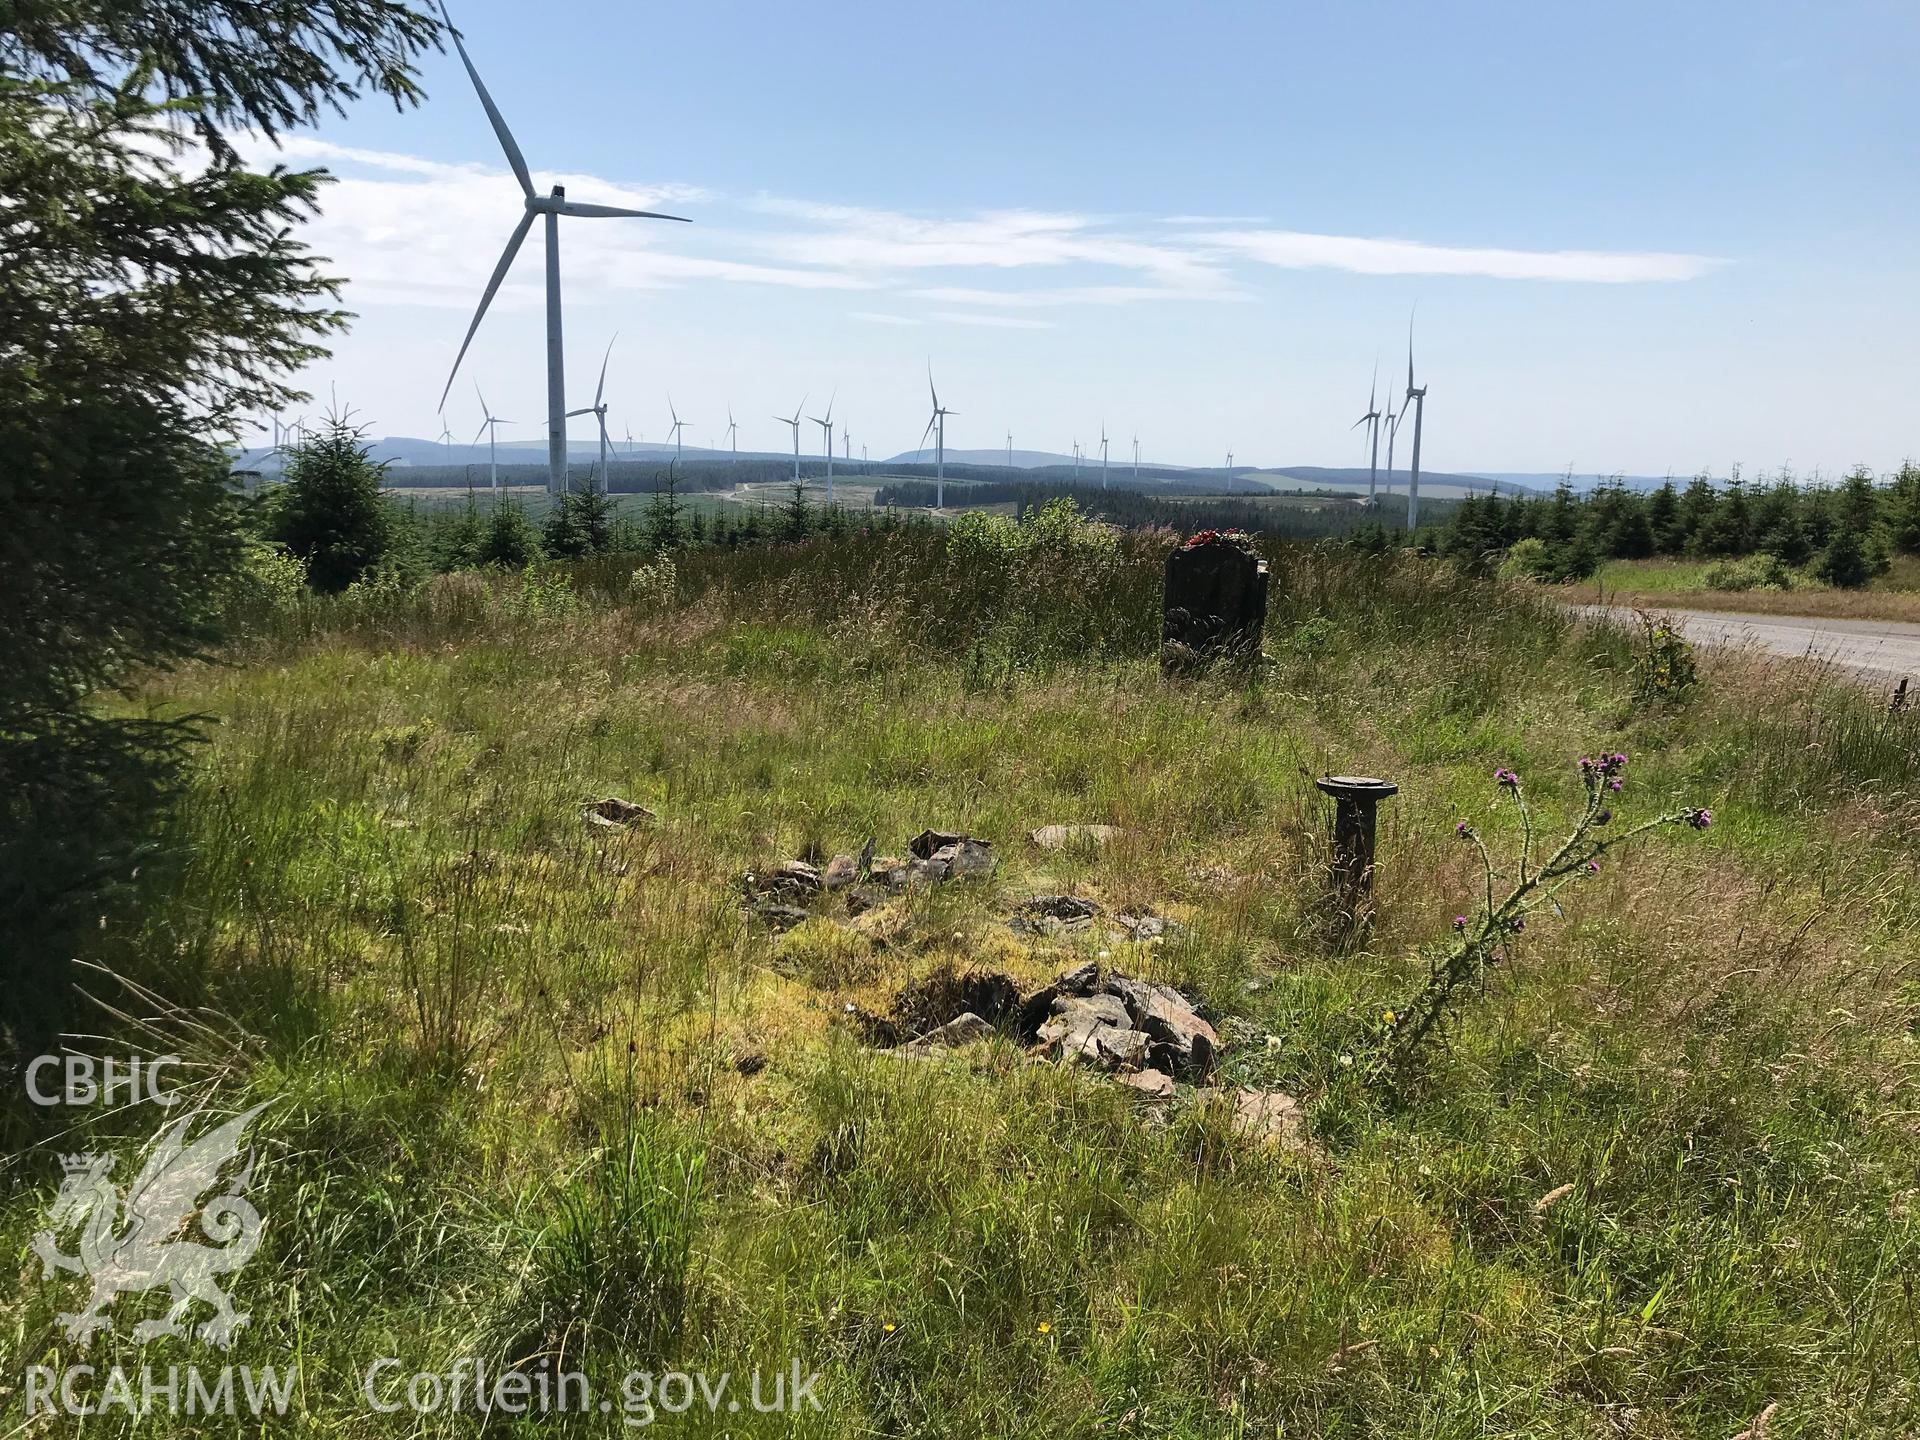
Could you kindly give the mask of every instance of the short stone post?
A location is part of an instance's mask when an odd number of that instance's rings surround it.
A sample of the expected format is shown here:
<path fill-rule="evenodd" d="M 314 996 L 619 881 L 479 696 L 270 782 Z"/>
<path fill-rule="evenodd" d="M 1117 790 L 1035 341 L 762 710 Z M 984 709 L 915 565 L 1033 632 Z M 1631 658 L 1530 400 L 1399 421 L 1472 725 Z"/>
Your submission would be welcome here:
<path fill-rule="evenodd" d="M 1169 555 L 1164 569 L 1162 673 L 1171 676 L 1198 672 L 1221 660 L 1248 667 L 1259 662 L 1267 611 L 1269 571 L 1244 534 L 1208 531 L 1193 536 Z"/>
<path fill-rule="evenodd" d="M 1370 920 L 1376 838 L 1376 810 L 1379 802 L 1397 793 L 1396 783 L 1364 776 L 1328 776 L 1314 781 L 1317 788 L 1335 800 L 1331 899 L 1336 909 L 1336 925 L 1341 939 L 1359 930 Z"/>

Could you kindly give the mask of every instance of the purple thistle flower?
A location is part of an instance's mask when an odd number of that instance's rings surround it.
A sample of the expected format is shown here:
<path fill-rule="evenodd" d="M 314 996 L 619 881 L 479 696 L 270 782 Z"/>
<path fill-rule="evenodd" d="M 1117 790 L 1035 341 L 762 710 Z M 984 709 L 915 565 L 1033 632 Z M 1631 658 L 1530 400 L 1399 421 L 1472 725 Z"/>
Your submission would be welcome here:
<path fill-rule="evenodd" d="M 1688 825 L 1697 830 L 1706 830 L 1712 823 L 1712 814 L 1710 810 L 1705 808 L 1700 808 L 1689 813 L 1685 818 Z"/>
<path fill-rule="evenodd" d="M 1464 915 L 1455 915 L 1453 922 L 1454 928 L 1458 931 L 1464 931 L 1468 924 L 1468 918 Z"/>
<path fill-rule="evenodd" d="M 1603 807 L 1595 813 L 1594 824 L 1604 826 L 1613 820 L 1613 812 L 1609 809 Z"/>
<path fill-rule="evenodd" d="M 1608 787 L 1611 792 L 1620 792 L 1623 788 L 1623 781 L 1617 778 L 1609 780 Z"/>
<path fill-rule="evenodd" d="M 1596 861 L 1588 861 L 1585 868 L 1588 874 L 1593 875 L 1597 875 L 1600 871 L 1600 864 Z"/>
<path fill-rule="evenodd" d="M 1466 821 L 1462 820 L 1457 823 L 1456 828 L 1456 836 L 1463 839 L 1471 837 L 1474 833 L 1473 829 Z"/>
<path fill-rule="evenodd" d="M 1526 923 L 1523 916 L 1516 916 L 1509 923 L 1509 929 L 1515 933 L 1524 931 Z"/>

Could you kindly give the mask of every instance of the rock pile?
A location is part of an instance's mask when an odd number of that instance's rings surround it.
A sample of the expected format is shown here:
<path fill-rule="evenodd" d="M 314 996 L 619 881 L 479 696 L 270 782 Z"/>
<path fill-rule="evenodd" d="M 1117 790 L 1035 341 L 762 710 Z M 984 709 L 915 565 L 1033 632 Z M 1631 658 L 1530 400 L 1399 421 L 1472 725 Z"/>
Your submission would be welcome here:
<path fill-rule="evenodd" d="M 749 871 L 741 878 L 749 910 L 777 930 L 789 929 L 810 917 L 811 907 L 821 895 L 845 892 L 845 909 L 854 916 L 873 908 L 914 884 L 935 885 L 959 878 L 990 875 L 996 863 L 990 843 L 970 836 L 927 829 L 909 842 L 909 857 L 875 856 L 871 839 L 858 858 L 845 853 L 835 855 L 823 870 L 803 860 L 789 860 L 764 871 Z"/>
<path fill-rule="evenodd" d="M 1016 934 L 1053 938 L 1083 936 L 1103 938 L 1113 944 L 1128 941 L 1144 942 L 1176 935 L 1182 930 L 1179 923 L 1146 911 L 1118 913 L 1108 917 L 1103 907 L 1088 898 L 1065 895 L 1041 895 L 1020 903 L 1007 923 Z"/>
<path fill-rule="evenodd" d="M 1091 962 L 1068 972 L 1029 1000 L 1022 1016 L 1046 1015 L 1034 1028 L 1034 1039 L 1047 1055 L 1090 1063 L 1103 1070 L 1155 1070 L 1171 1078 L 1199 1082 L 1211 1075 L 1219 1050 L 1219 1035 L 1184 994 L 1172 987 L 1116 973 L 1103 976 Z"/>

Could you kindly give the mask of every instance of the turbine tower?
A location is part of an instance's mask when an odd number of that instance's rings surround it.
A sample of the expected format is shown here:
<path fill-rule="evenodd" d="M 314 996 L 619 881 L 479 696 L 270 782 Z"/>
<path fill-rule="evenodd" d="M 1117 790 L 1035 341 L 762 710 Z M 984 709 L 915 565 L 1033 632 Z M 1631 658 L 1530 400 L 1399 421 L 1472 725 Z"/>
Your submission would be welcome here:
<path fill-rule="evenodd" d="M 672 422 L 670 426 L 670 436 L 674 442 L 676 451 L 675 462 L 677 468 L 680 462 L 682 447 L 682 432 L 688 423 L 679 418 L 669 393 L 669 402 L 670 414 Z"/>
<path fill-rule="evenodd" d="M 485 419 L 473 439 L 476 444 L 482 432 L 486 434 L 489 442 L 490 488 L 497 497 L 499 489 L 496 449 L 496 434 L 498 425 L 516 423 L 493 415 L 476 383 L 476 391 Z"/>
<path fill-rule="evenodd" d="M 451 466 L 450 449 L 450 442 L 454 438 L 449 428 L 443 422 L 443 428 L 438 443 L 442 446 L 444 462 Z"/>
<path fill-rule="evenodd" d="M 727 434 L 730 444 L 732 456 L 732 463 L 737 464 L 737 425 L 728 405 L 728 421 Z"/>
<path fill-rule="evenodd" d="M 606 495 L 610 490 L 608 471 L 608 438 L 606 426 L 607 405 L 604 400 L 605 377 L 614 339 L 610 339 L 603 361 L 593 405 L 568 412 L 568 418 L 591 414 L 597 418 L 599 449 L 598 483 L 599 493 Z"/>
<path fill-rule="evenodd" d="M 1100 442 L 1102 453 L 1102 487 L 1104 491 L 1108 486 L 1108 440 L 1103 421 L 1102 425 Z"/>
<path fill-rule="evenodd" d="M 812 422 L 821 426 L 823 431 L 823 445 L 826 461 L 826 503 L 830 508 L 834 502 L 834 480 L 832 438 L 831 428 L 833 403 L 837 396 L 830 396 L 830 401 L 825 417 L 808 417 Z"/>
<path fill-rule="evenodd" d="M 1379 432 L 1382 415 L 1376 404 L 1377 382 L 1377 360 L 1373 377 L 1370 383 L 1369 409 L 1351 428 L 1358 428 L 1362 425 L 1368 425 L 1371 451 L 1369 489 L 1367 503 L 1370 507 L 1377 503 L 1378 447 Z"/>
<path fill-rule="evenodd" d="M 1408 403 L 1414 407 L 1414 434 L 1410 468 L 1407 527 L 1410 534 L 1416 529 L 1418 522 L 1420 458 L 1424 402 L 1428 389 L 1423 386 L 1416 388 L 1414 381 L 1413 343 L 1413 319 L 1410 314 L 1409 331 L 1409 359 L 1406 398 L 1402 408 L 1402 416 Z"/>
<path fill-rule="evenodd" d="M 793 478 L 796 485 L 801 484 L 799 429 L 805 402 L 805 397 L 796 409 L 794 416 L 790 418 L 776 415 L 775 419 L 790 426 L 792 430 L 794 461 L 794 469 Z"/>
<path fill-rule="evenodd" d="M 1382 416 L 1381 427 L 1386 430 L 1388 439 L 1388 460 L 1386 474 L 1386 493 L 1391 493 L 1394 470 L 1393 456 L 1398 429 L 1404 411 L 1398 413 L 1389 411 Z"/>
<path fill-rule="evenodd" d="M 1140 456 L 1140 445 L 1139 438 L 1137 432 L 1132 441 L 1133 449 L 1133 476 L 1137 484 L 1139 480 Z"/>
<path fill-rule="evenodd" d="M 1007 458 L 1007 465 L 1010 470 L 1013 465 L 1013 439 L 1010 429 L 1006 436 Z"/>
<path fill-rule="evenodd" d="M 929 360 L 928 375 L 932 409 L 927 428 L 923 433 L 921 444 L 923 449 L 928 433 L 935 435 L 936 447 L 936 512 L 944 510 L 944 421 L 947 416 L 954 413 L 941 405 L 934 383 Z"/>
<path fill-rule="evenodd" d="M 683 217 L 566 200 L 564 185 L 554 185 L 546 197 L 537 194 L 521 151 L 478 74 L 443 4 L 441 12 L 472 83 L 523 193 L 523 213 L 495 267 L 457 355 L 441 401 L 442 408 L 464 355 L 536 218 L 544 219 L 549 476 L 549 488 L 558 494 L 566 485 L 567 443 L 558 220 L 562 215 L 583 218 L 653 218 L 685 221 Z"/>

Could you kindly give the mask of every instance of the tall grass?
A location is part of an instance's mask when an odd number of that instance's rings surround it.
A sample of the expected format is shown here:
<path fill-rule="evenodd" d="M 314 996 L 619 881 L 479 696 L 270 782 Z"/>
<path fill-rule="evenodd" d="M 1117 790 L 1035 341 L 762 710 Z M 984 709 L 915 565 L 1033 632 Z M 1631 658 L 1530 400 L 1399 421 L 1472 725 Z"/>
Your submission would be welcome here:
<path fill-rule="evenodd" d="M 1774 1402 L 1773 1435 L 1907 1435 L 1920 1423 L 1914 1047 L 1920 878 L 1855 796 L 1912 804 L 1911 754 L 1836 693 L 1768 715 L 1715 666 L 1688 704 L 1636 708 L 1630 639 L 1512 591 L 1414 560 L 1275 546 L 1265 673 L 1162 685 L 1156 596 L 1169 536 L 1135 535 L 1069 560 L 1026 546 L 962 563 L 946 536 L 913 533 L 677 558 L 672 581 L 633 590 L 631 558 L 539 574 L 445 578 L 414 594 L 311 602 L 261 624 L 234 660 L 157 680 L 142 700 L 220 717 L 136 925 L 99 930 L 85 955 L 151 988 L 153 1011 L 219 1021 L 218 1094 L 277 1098 L 259 1169 L 266 1247 L 235 1285 L 254 1317 L 229 1360 L 303 1364 L 303 1434 L 380 1434 L 355 1389 L 368 1356 L 586 1368 L 819 1368 L 824 1414 L 676 1422 L 695 1433 L 1733 1435 Z M 1478 883 L 1452 832 L 1464 817 L 1504 844 L 1487 774 L 1510 764 L 1548 805 L 1579 791 L 1567 757 L 1603 744 L 1633 751 L 1636 789 L 1724 808 L 1708 837 L 1654 838 L 1516 941 L 1469 1005 L 1418 1106 L 1387 1111 L 1346 1064 Z M 1032 987 L 1106 948 L 1108 963 L 1186 986 L 1230 1037 L 1226 1080 L 1298 1094 L 1311 1114 L 1307 1148 L 1267 1149 L 1194 1094 L 1156 1113 L 1101 1076 L 1033 1063 L 1002 1041 L 932 1062 L 875 1054 L 847 1018 L 980 970 Z M 741 907 L 740 873 L 794 855 L 896 849 L 929 824 L 991 839 L 997 872 L 773 935 Z M 1309 774 L 1365 770 L 1402 783 L 1381 814 L 1378 917 L 1365 947 L 1333 950 L 1320 923 L 1328 818 Z M 145 1118 L 122 1113 L 52 1142 L 44 1116 L 0 1175 L 0 1238 L 22 1256 L 59 1178 L 54 1149 L 132 1144 Z M 1163 945 L 1034 940 L 1005 924 L 1020 899 L 1065 888 L 1184 923 Z M 20 1266 L 0 1301 L 8 1368 L 64 1355 L 54 1317 L 74 1293 Z M 1024 834 L 1053 821 L 1107 821 L 1124 832 L 1102 851 L 1038 852 Z M 581 822 L 582 802 L 616 793 L 658 817 L 614 833 Z M 472 1418 L 405 1417 L 413 1434 L 470 1433 Z M 115 1338 L 87 1360 L 139 1364 L 138 1347 Z M 600 1416 L 542 1427 L 604 1433 Z M 109 1048 L 133 1032 L 102 1011 Z"/>

